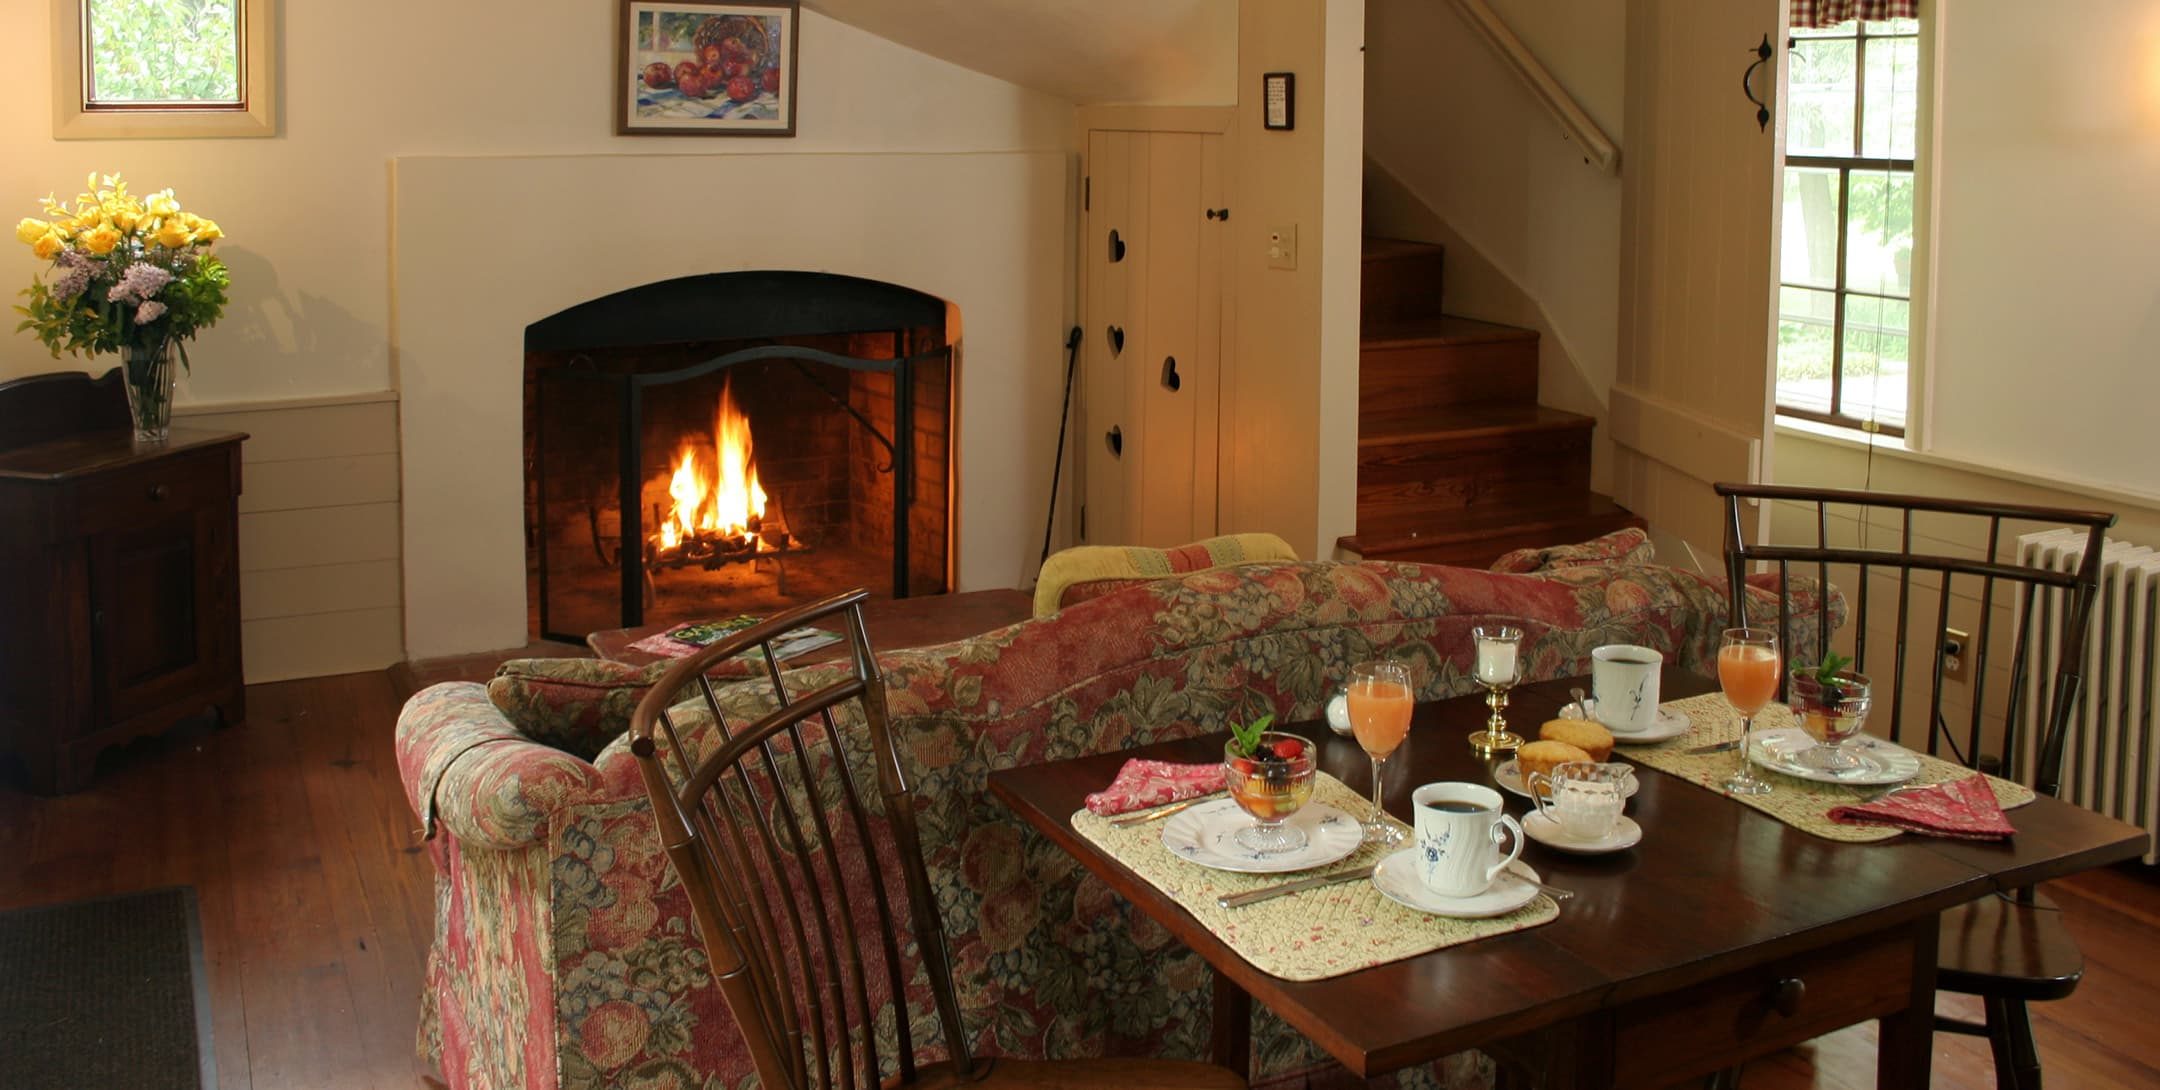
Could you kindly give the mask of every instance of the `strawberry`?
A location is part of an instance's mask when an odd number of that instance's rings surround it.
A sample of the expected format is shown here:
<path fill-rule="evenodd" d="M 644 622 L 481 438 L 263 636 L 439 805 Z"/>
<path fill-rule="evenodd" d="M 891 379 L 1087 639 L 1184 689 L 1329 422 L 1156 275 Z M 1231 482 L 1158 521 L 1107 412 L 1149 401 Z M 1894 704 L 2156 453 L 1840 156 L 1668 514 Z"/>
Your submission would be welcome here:
<path fill-rule="evenodd" d="M 1273 752 L 1276 757 L 1286 761 L 1294 761 L 1303 755 L 1304 745 L 1300 740 L 1292 738 L 1284 738 L 1276 741 L 1273 745 Z"/>
<path fill-rule="evenodd" d="M 1244 757 L 1237 757 L 1230 764 L 1242 775 L 1250 776 L 1255 772 L 1256 766 L 1251 759 Z"/>

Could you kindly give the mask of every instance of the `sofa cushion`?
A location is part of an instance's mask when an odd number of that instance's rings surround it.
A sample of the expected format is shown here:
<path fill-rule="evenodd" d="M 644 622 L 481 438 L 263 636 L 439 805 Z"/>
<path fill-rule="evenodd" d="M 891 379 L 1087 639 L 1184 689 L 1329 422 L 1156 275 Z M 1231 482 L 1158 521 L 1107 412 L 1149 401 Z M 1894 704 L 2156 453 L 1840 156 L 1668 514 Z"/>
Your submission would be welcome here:
<path fill-rule="evenodd" d="M 589 761 L 627 728 L 636 706 L 671 661 L 638 666 L 598 659 L 534 659 L 513 659 L 502 664 L 486 688 L 491 701 L 519 732 L 532 739 Z"/>
<path fill-rule="evenodd" d="M 1169 549 L 1115 546 L 1081 546 L 1062 550 L 1048 559 L 1037 579 L 1033 611 L 1035 617 L 1044 617 L 1066 607 L 1161 578 L 1242 563 L 1297 559 L 1295 552 L 1283 539 L 1271 533 L 1244 533 L 1216 537 Z"/>
<path fill-rule="evenodd" d="M 1636 528 L 1625 528 L 1578 544 L 1519 549 L 1504 555 L 1490 566 L 1490 571 L 1508 573 L 1529 573 L 1554 570 L 1578 565 L 1619 563 L 1646 564 L 1654 562 L 1654 549 L 1643 530 Z"/>

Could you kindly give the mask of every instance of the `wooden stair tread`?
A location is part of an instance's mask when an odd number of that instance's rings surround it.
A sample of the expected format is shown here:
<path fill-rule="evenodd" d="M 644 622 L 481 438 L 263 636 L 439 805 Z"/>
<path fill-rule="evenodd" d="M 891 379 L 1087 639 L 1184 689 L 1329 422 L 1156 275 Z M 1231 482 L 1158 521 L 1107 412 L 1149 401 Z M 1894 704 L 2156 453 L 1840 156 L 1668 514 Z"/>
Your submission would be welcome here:
<path fill-rule="evenodd" d="M 1486 402 L 1439 408 L 1410 408 L 1366 412 L 1361 416 L 1359 442 L 1361 447 L 1595 428 L 1595 417 L 1537 405 L 1508 402 Z"/>
<path fill-rule="evenodd" d="M 1339 546 L 1367 558 L 1383 558 L 1453 546 L 1469 545 L 1490 540 L 1531 538 L 1547 532 L 1573 532 L 1586 526 L 1611 523 L 1613 528 L 1641 524 L 1640 518 L 1601 494 L 1585 492 L 1573 497 L 1531 505 L 1503 504 L 1477 505 L 1418 514 L 1394 516 L 1367 524 L 1361 519 L 1359 533 L 1340 538 Z M 1563 544 L 1568 542 L 1557 538 L 1543 544 Z"/>
<path fill-rule="evenodd" d="M 1402 320 L 1371 325 L 1361 330 L 1361 349 L 1380 349 L 1435 345 L 1474 344 L 1516 341 L 1537 341 L 1538 331 L 1450 315 L 1440 315 L 1435 317 Z"/>
<path fill-rule="evenodd" d="M 1373 236 L 1363 236 L 1361 243 L 1361 261 L 1384 261 L 1404 257 L 1422 257 L 1443 252 L 1445 248 L 1439 244 Z"/>

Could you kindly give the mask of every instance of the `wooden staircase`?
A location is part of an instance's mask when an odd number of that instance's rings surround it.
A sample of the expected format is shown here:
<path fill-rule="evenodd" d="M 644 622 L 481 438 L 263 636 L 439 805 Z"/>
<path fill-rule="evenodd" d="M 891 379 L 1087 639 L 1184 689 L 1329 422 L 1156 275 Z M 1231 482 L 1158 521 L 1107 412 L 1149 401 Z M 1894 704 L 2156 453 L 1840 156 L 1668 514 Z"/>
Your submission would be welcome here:
<path fill-rule="evenodd" d="M 1445 315 L 1440 308 L 1444 250 L 1438 245 L 1368 237 L 1364 244 L 1361 313 L 1360 427 L 1357 496 L 1358 533 L 1339 540 L 1340 547 L 1361 557 L 1483 567 L 1511 549 L 1579 541 L 1644 521 L 1589 488 L 1593 418 L 1538 405 L 1538 335 L 1535 331 Z"/>

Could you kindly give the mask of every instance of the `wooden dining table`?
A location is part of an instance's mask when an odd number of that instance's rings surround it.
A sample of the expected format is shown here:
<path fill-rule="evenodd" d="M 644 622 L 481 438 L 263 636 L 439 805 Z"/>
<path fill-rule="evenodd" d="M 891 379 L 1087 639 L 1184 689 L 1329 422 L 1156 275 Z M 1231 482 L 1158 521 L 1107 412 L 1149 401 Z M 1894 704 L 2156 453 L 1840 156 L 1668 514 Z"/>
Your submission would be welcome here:
<path fill-rule="evenodd" d="M 1242 1072 L 1248 1067 L 1251 1005 L 1255 998 L 1359 1076 L 1374 1076 L 1477 1047 L 1539 1086 L 1655 1087 L 1710 1074 L 1857 1022 L 1880 1019 L 1879 1088 L 1928 1086 L 1939 912 L 1968 900 L 2136 857 L 2144 851 L 2144 831 L 2045 796 L 2009 813 L 2018 834 L 2001 843 L 1909 835 L 1868 845 L 1826 841 L 1693 783 L 1638 766 L 1640 789 L 1627 810 L 1645 834 L 1634 848 L 1604 856 L 1565 855 L 1533 840 L 1522 855 L 1551 884 L 1574 892 L 1554 922 L 1316 981 L 1286 981 L 1255 968 L 1166 895 L 1077 833 L 1070 820 L 1087 794 L 1105 787 L 1128 758 L 1219 761 L 1226 734 L 1214 735 L 994 772 L 992 794 L 1211 964 L 1214 973 L 1213 1058 Z M 1407 822 L 1413 788 L 1436 780 L 1491 783 L 1491 768 L 1506 757 L 1479 758 L 1463 740 L 1488 714 L 1482 697 L 1419 704 L 1408 739 L 1386 767 L 1386 809 Z M 1370 793 L 1370 762 L 1354 741 L 1310 722 L 1286 727 L 1318 745 L 1320 768 L 1361 792 Z M 1507 716 L 1519 733 L 1556 715 L 1580 677 L 1515 688 Z M 1668 666 L 1660 685 L 1667 700 L 1716 690 L 1708 679 Z M 1508 810 L 1520 817 L 1529 801 L 1509 794 Z"/>

